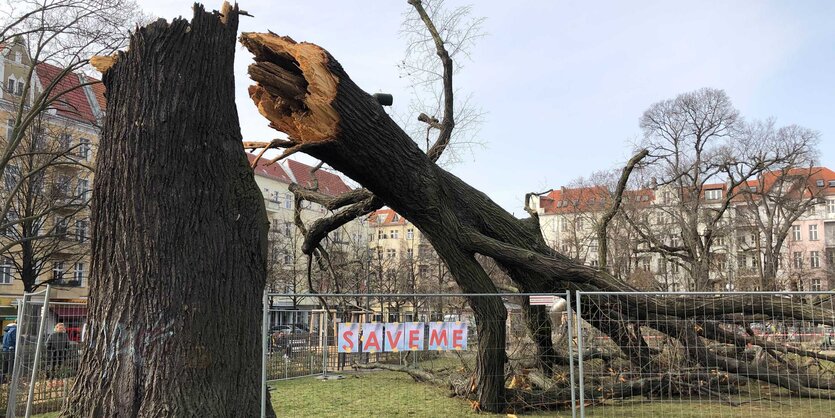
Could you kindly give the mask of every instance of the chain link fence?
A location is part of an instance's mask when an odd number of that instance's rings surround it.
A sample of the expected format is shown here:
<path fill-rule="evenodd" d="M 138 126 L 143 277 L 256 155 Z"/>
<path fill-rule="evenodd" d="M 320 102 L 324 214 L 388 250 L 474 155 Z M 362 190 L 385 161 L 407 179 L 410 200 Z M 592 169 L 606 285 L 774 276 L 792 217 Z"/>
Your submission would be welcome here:
<path fill-rule="evenodd" d="M 833 330 L 835 301 L 831 292 L 785 293 L 744 292 L 724 293 L 619 293 L 577 292 L 576 309 L 579 320 L 578 351 L 584 353 L 579 372 L 580 416 L 621 416 L 648 417 L 660 414 L 677 417 L 704 416 L 759 417 L 800 416 L 818 417 L 835 416 L 835 351 Z"/>
<path fill-rule="evenodd" d="M 566 302 L 567 294 L 530 295 L 525 294 L 477 295 L 449 294 L 389 294 L 305 295 L 269 294 L 267 300 L 272 301 L 265 316 L 270 323 L 265 353 L 266 381 L 271 382 L 271 397 L 278 416 L 329 415 L 320 408 L 324 403 L 337 409 L 340 416 L 395 415 L 402 413 L 426 416 L 443 416 L 447 405 L 428 399 L 410 399 L 410 395 L 427 396 L 426 389 L 442 399 L 457 402 L 445 395 L 470 391 L 478 350 L 502 351 L 518 375 L 505 382 L 503 370 L 500 381 L 512 388 L 530 387 L 532 380 L 554 381 L 556 385 L 571 387 L 573 357 L 569 342 L 573 339 Z M 480 342 L 476 318 L 469 304 L 472 298 L 497 298 L 508 316 L 492 326 L 505 328 L 507 339 L 502 347 L 487 347 Z M 553 373 L 546 376 L 536 371 L 539 359 L 530 328 L 536 321 L 528 321 L 525 308 L 532 303 L 542 309 L 555 326 L 546 330 L 548 339 L 556 342 L 551 356 L 560 359 Z M 410 381 L 441 383 L 451 391 L 447 394 L 435 393 L 435 388 L 410 385 Z M 381 404 L 399 405 L 400 410 L 369 411 L 369 403 L 372 407 Z M 286 306 L 290 300 L 296 301 L 295 306 Z"/>
<path fill-rule="evenodd" d="M 55 302 L 49 300 L 49 288 L 42 291 L 23 295 L 18 301 L 18 314 L 16 320 L 4 328 L 2 355 L 2 379 L 0 385 L 0 406 L 5 412 L 7 417 L 35 415 L 59 411 L 68 395 L 78 369 L 83 326 L 87 315 L 86 304 Z"/>

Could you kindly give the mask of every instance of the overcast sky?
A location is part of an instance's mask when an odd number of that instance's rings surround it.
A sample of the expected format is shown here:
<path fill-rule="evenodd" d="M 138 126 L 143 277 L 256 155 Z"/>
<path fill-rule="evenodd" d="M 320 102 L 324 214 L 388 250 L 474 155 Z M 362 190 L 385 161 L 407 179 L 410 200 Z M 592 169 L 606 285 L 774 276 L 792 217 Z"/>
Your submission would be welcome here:
<path fill-rule="evenodd" d="M 558 187 L 594 171 L 618 167 L 629 158 L 632 141 L 639 137 L 638 117 L 652 103 L 703 87 L 724 88 L 746 119 L 776 117 L 778 124 L 799 124 L 821 132 L 821 164 L 835 169 L 835 1 L 513 1 L 481 1 L 475 2 L 448 1 L 448 6 L 473 3 L 474 14 L 485 17 L 486 37 L 480 40 L 464 70 L 456 77 L 456 87 L 473 95 L 472 101 L 486 113 L 477 139 L 485 145 L 468 154 L 450 170 L 487 194 L 508 210 L 520 216 L 524 193 Z M 256 17 L 241 17 L 241 31 L 269 31 L 318 44 L 331 52 L 358 85 L 369 92 L 391 92 L 396 100 L 391 112 L 405 115 L 409 98 L 409 82 L 400 77 L 396 65 L 403 57 L 405 42 L 399 33 L 403 13 L 409 9 L 406 1 L 321 1 L 308 0 L 248 1 L 240 6 Z M 247 97 L 249 53 L 240 48 L 236 63 L 237 103 L 245 140 L 266 140 L 276 136 Z M 148 13 L 169 19 L 181 15 L 190 16 L 191 0 L 138 0 Z"/>

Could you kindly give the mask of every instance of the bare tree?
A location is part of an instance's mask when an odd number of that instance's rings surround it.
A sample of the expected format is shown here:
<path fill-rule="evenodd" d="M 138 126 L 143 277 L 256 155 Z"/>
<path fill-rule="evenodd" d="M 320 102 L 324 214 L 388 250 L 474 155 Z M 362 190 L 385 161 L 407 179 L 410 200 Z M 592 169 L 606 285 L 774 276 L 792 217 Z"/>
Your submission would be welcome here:
<path fill-rule="evenodd" d="M 87 178 L 91 168 L 86 158 L 92 155 L 91 142 L 71 144 L 69 140 L 79 126 L 96 132 L 102 109 L 92 113 L 78 107 L 72 97 L 85 97 L 85 90 L 99 81 L 84 75 L 90 55 L 108 54 L 125 45 L 127 29 L 142 16 L 133 0 L 107 0 L 91 2 L 79 0 L 8 0 L 0 13 L 0 45 L 9 52 L 20 69 L 3 81 L 4 98 L 1 111 L 7 115 L 8 124 L 0 152 L 0 172 L 4 173 L 6 190 L 0 201 L 0 229 L 9 231 L 0 249 L 0 253 L 8 254 L 20 271 L 25 290 L 30 291 L 35 288 L 35 281 L 48 261 L 62 255 L 63 259 L 55 263 L 73 262 L 88 251 L 81 238 L 66 239 L 67 228 L 74 228 L 86 235 L 87 225 L 84 217 L 89 199 L 86 192 Z M 56 273 L 64 267 L 56 264 Z M 79 195 L 78 186 L 85 190 Z M 63 195 L 56 200 L 58 191 Z M 78 158 L 83 151 L 85 158 Z"/>
<path fill-rule="evenodd" d="M 758 288 L 762 290 L 780 290 L 781 287 L 777 277 L 786 241 L 793 224 L 817 204 L 825 188 L 817 185 L 814 180 L 821 169 L 814 166 L 819 136 L 817 132 L 794 125 L 778 128 L 772 119 L 749 126 L 754 135 L 762 139 L 766 146 L 782 148 L 786 156 L 766 172 L 749 182 L 740 192 L 740 201 L 736 213 L 736 230 L 743 229 L 757 236 L 744 243 L 746 249 L 755 254 L 755 261 L 754 267 L 759 278 Z M 763 262 L 759 263 L 760 256 Z"/>
<path fill-rule="evenodd" d="M 717 285 L 710 277 L 712 255 L 717 238 L 729 235 L 728 211 L 750 180 L 793 159 L 796 155 L 807 153 L 808 143 L 798 142 L 774 144 L 762 130 L 752 129 L 752 125 L 744 122 L 723 90 L 702 89 L 651 105 L 640 120 L 644 133 L 643 146 L 649 151 L 648 164 L 644 176 L 653 176 L 659 197 L 655 210 L 662 219 L 674 226 L 673 232 L 667 227 L 660 227 L 644 220 L 629 218 L 647 246 L 641 251 L 657 253 L 667 258 L 680 260 L 689 273 L 689 289 L 694 290 L 711 290 Z M 671 234 L 678 235 L 678 239 L 672 239 Z"/>
<path fill-rule="evenodd" d="M 4 237 L 8 240 L 4 244 L 5 253 L 17 268 L 25 291 L 30 292 L 45 284 L 61 285 L 66 284 L 81 285 L 69 280 L 61 274 L 70 266 L 77 265 L 88 255 L 89 223 L 86 217 L 90 199 L 88 173 L 89 144 L 70 144 L 57 138 L 69 138 L 70 129 L 65 126 L 45 122 L 43 117 L 37 120 L 17 149 L 8 165 L 4 181 L 5 188 L 0 193 L 5 199 L 9 208 Z M 55 262 L 53 278 L 37 282 L 50 261 Z"/>

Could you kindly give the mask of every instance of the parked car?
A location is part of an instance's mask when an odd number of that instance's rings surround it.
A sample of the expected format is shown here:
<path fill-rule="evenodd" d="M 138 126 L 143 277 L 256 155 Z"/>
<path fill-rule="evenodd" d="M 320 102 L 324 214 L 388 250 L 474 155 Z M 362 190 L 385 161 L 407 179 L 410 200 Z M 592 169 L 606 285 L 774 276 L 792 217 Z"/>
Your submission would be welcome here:
<path fill-rule="evenodd" d="M 286 334 L 301 334 L 310 333 L 307 327 L 301 324 L 297 324 L 293 325 L 289 324 L 285 324 L 283 325 L 278 325 L 271 327 L 271 333 L 273 334 L 277 333 Z"/>

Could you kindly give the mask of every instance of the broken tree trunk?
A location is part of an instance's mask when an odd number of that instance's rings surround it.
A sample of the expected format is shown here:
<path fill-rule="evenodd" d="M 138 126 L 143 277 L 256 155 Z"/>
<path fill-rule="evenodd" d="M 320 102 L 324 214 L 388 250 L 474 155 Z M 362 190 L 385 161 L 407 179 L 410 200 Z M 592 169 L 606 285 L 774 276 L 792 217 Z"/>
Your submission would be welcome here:
<path fill-rule="evenodd" d="M 447 265 L 460 288 L 466 293 L 496 293 L 496 287 L 475 259 L 476 253 L 493 258 L 507 273 L 521 292 L 560 292 L 570 290 L 628 292 L 637 290 L 605 272 L 581 265 L 550 249 L 542 238 L 537 218 L 518 220 L 482 193 L 436 165 L 386 113 L 376 100 L 355 85 L 336 60 L 321 47 L 272 34 L 246 33 L 240 40 L 256 57 L 248 72 L 258 85 L 250 87 L 250 95 L 261 113 L 271 122 L 270 126 L 289 135 L 285 154 L 301 151 L 316 157 L 355 180 L 418 227 Z M 720 315 L 731 313 L 757 314 L 777 311 L 794 318 L 814 318 L 822 324 L 835 322 L 830 312 L 773 297 L 753 306 L 741 297 L 659 298 L 620 294 L 612 296 L 618 304 L 597 305 L 600 312 L 586 311 L 593 318 L 592 325 L 609 335 L 629 356 L 632 363 L 653 369 L 652 352 L 643 340 L 639 329 L 629 321 L 651 319 L 659 316 Z M 506 311 L 499 297 L 473 297 L 468 299 L 476 318 L 479 342 L 476 382 L 478 406 L 487 411 L 500 411 L 507 400 L 504 384 Z M 533 333 L 544 368 L 548 369 L 553 351 L 551 338 Z M 551 322 L 535 312 L 529 312 L 528 322 L 539 329 L 539 322 Z M 308 254 L 313 250 L 309 246 L 302 249 Z"/>
<path fill-rule="evenodd" d="M 129 47 L 102 69 L 107 90 L 108 108 L 97 160 L 93 206 L 93 261 L 90 294 L 89 331 L 81 367 L 63 416 L 153 417 L 168 416 L 260 416 L 261 395 L 261 296 L 265 285 L 267 222 L 263 200 L 244 153 L 235 104 L 233 70 L 238 10 L 225 4 L 221 13 L 208 13 L 195 4 L 193 19 L 158 20 L 132 34 Z"/>

